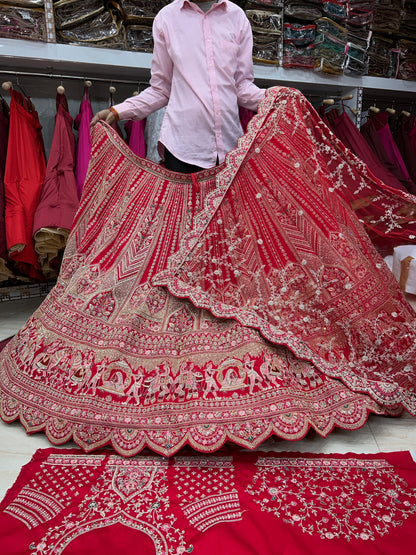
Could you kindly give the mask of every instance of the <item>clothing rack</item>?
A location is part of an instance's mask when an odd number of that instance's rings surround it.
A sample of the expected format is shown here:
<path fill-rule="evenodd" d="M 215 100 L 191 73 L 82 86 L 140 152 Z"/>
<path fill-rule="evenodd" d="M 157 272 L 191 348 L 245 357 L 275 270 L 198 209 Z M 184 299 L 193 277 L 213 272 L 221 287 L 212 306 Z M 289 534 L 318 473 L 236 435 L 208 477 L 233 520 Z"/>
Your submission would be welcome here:
<path fill-rule="evenodd" d="M 139 85 L 144 85 L 148 86 L 150 83 L 134 80 L 129 80 L 117 79 L 103 78 L 95 77 L 90 79 L 84 76 L 74 75 L 48 73 L 20 71 L 0 70 L 0 74 L 18 77 L 23 76 L 37 77 L 41 77 L 55 79 L 72 79 L 77 80 L 90 81 L 117 83 Z"/>

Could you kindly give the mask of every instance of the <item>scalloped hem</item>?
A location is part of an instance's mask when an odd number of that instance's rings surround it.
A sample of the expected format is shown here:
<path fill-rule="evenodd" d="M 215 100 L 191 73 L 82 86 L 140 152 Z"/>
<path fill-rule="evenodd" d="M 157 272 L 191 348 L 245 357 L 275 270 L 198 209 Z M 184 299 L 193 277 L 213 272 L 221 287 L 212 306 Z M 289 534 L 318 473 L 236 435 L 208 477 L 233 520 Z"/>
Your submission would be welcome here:
<path fill-rule="evenodd" d="M 83 423 L 61 419 L 57 416 L 48 415 L 38 409 L 20 404 L 16 400 L 2 392 L 0 414 L 3 421 L 9 423 L 19 420 L 28 434 L 43 432 L 53 445 L 61 445 L 73 440 L 86 454 L 109 445 L 117 454 L 127 457 L 134 456 L 146 448 L 166 457 L 172 456 L 187 445 L 199 452 L 210 453 L 217 451 L 227 442 L 252 450 L 256 448 L 272 436 L 285 440 L 294 441 L 303 439 L 312 428 L 321 436 L 325 437 L 335 428 L 353 431 L 363 427 L 370 414 L 397 416 L 402 413 L 402 407 L 386 410 L 379 406 L 370 399 L 357 395 L 355 401 L 333 407 L 331 415 L 321 415 L 313 420 L 303 412 L 281 413 L 269 418 L 248 418 L 226 424 L 217 422 L 211 424 L 201 423 L 195 426 L 148 430 L 137 428 L 102 426 L 92 421 Z"/>

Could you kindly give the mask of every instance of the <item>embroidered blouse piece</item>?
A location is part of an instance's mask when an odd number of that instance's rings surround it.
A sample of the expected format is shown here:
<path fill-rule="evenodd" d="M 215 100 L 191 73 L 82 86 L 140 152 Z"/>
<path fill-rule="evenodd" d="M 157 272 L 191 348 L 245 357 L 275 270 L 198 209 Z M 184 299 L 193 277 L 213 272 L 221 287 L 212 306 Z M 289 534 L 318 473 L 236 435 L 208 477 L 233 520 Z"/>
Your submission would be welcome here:
<path fill-rule="evenodd" d="M 169 171 L 148 160 L 135 156 L 111 126 L 101 123 L 94 127 L 92 158 L 80 206 L 69 239 L 56 286 L 0 356 L 1 417 L 8 423 L 19 418 L 29 432 L 43 430 L 55 445 L 73 439 L 87 451 L 110 443 L 122 455 L 132 455 L 147 447 L 169 456 L 188 443 L 203 453 L 215 451 L 227 440 L 252 448 L 273 434 L 289 439 L 301 439 L 311 427 L 324 436 L 336 426 L 351 430 L 362 426 L 370 412 L 395 415 L 405 409 L 416 415 L 416 348 L 414 311 L 403 297 L 399 285 L 368 237 L 394 245 L 415 242 L 416 230 L 414 197 L 383 184 L 331 133 L 301 93 L 293 89 L 272 88 L 239 143 L 220 166 L 189 175 Z"/>
<path fill-rule="evenodd" d="M 294 555 L 332 553 L 339 555 L 374 555 L 398 553 L 412 553 L 416 531 L 416 465 L 408 452 L 382 453 L 375 455 L 324 455 L 225 451 L 209 456 L 187 452 L 168 459 L 157 455 L 147 454 L 126 459 L 104 450 L 93 456 L 71 449 L 43 449 L 36 452 L 0 505 L 0 542 L 3 552 L 9 555 L 35 554 L 42 555 L 94 553 L 109 555 L 116 553 L 150 555 L 210 554 L 275 555 L 290 553 Z"/>

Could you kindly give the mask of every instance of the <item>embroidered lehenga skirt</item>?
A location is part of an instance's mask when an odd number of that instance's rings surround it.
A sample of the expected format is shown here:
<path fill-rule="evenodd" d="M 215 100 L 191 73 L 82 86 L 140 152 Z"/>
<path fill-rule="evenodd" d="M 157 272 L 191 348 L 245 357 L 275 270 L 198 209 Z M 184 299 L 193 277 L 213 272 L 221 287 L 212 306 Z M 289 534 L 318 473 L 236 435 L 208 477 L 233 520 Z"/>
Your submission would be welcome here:
<path fill-rule="evenodd" d="M 379 248 L 414 241 L 416 232 L 414 196 L 386 187 L 334 137 L 299 91 L 285 88 L 272 88 L 235 149 L 228 154 L 225 164 L 190 175 L 177 174 L 133 154 L 112 128 L 101 122 L 94 127 L 92 156 L 80 206 L 69 239 L 56 286 L 3 352 L 0 359 L 1 418 L 8 423 L 19 418 L 28 432 L 44 430 L 52 444 L 61 444 L 72 438 L 87 452 L 110 443 L 119 454 L 130 456 L 147 446 L 161 454 L 171 455 L 186 443 L 203 452 L 213 452 L 227 440 L 252 449 L 271 435 L 293 440 L 303 438 L 311 427 L 324 436 L 334 428 L 355 429 L 363 425 L 370 412 L 396 415 L 404 409 L 416 415 L 415 315 L 375 246 Z"/>

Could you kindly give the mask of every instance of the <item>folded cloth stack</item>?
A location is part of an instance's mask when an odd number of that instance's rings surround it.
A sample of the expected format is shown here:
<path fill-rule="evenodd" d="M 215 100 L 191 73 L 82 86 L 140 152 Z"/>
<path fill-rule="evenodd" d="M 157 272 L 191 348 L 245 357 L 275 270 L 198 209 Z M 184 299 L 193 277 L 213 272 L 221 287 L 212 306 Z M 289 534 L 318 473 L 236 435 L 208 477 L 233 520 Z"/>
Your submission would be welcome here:
<path fill-rule="evenodd" d="M 400 53 L 400 60 L 398 70 L 398 78 L 406 80 L 416 80 L 416 41 L 412 41 L 404 39 L 400 39 L 402 40 L 397 41 L 397 46 Z"/>
<path fill-rule="evenodd" d="M 45 14 L 43 6 L 43 0 L 27 0 L 23 1 L 10 2 L 6 1 L 0 3 L 0 37 L 15 39 L 26 39 L 38 41 L 46 41 L 46 29 Z"/>
<path fill-rule="evenodd" d="M 265 2 L 247 2 L 247 8 L 245 12 L 250 22 L 253 36 L 253 60 L 257 63 L 262 63 L 280 65 L 283 16 L 283 2 Z"/>
<path fill-rule="evenodd" d="M 306 24 L 298 22 L 288 23 L 284 23 L 283 67 L 294 67 L 313 68 L 315 64 L 314 47 L 316 32 L 316 25 L 313 23 Z"/>

